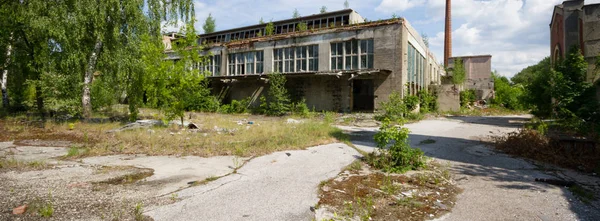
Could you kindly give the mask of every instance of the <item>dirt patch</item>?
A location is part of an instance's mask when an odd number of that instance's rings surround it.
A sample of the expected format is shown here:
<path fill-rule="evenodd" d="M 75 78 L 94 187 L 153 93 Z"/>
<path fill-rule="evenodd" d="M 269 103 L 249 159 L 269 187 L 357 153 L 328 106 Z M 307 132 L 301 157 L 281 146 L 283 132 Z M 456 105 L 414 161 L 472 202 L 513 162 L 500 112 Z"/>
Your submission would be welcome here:
<path fill-rule="evenodd" d="M 409 174 L 386 174 L 375 171 L 364 164 L 360 170 L 346 171 L 334 179 L 322 183 L 320 190 L 319 212 L 317 214 L 317 220 L 326 219 L 343 220 L 347 219 L 372 220 L 424 220 L 439 217 L 448 212 L 454 205 L 460 189 L 454 185 L 447 170 L 422 171 Z"/>
<path fill-rule="evenodd" d="M 120 171 L 126 171 L 125 174 L 112 177 L 106 180 L 98 181 L 92 184 L 111 184 L 115 185 L 124 184 L 131 184 L 144 179 L 153 175 L 155 170 L 146 168 L 126 167 L 122 166 L 116 167 L 108 167 L 106 166 L 98 172 L 103 173 L 110 173 L 106 172 L 111 170 Z"/>

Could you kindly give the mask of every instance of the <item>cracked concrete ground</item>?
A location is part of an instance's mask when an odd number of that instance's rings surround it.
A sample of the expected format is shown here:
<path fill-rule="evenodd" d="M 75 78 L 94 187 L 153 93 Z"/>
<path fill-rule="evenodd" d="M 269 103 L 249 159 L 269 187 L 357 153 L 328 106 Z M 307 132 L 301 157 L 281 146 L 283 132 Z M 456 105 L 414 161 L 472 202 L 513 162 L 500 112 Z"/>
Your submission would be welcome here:
<path fill-rule="evenodd" d="M 553 167 L 542 166 L 528 160 L 519 159 L 497 152 L 483 142 L 491 135 L 501 135 L 518 129 L 529 116 L 508 116 L 504 117 L 459 117 L 434 119 L 406 125 L 411 131 L 410 140 L 411 146 L 421 148 L 426 155 L 440 160 L 449 163 L 459 185 L 464 191 L 458 198 L 455 208 L 439 220 L 540 220 L 544 221 L 559 220 L 600 220 L 600 210 L 596 204 L 586 205 L 577 200 L 567 188 L 554 186 L 544 183 L 534 182 L 535 178 L 560 178 L 572 180 L 598 186 L 600 178 L 565 169 Z M 373 151 L 375 147 L 371 137 L 378 128 L 342 127 L 346 130 L 351 131 L 357 139 L 353 141 L 359 149 L 366 151 Z M 436 143 L 422 144 L 422 140 L 434 139 Z M 562 171 L 560 176 L 555 175 L 557 170 Z"/>

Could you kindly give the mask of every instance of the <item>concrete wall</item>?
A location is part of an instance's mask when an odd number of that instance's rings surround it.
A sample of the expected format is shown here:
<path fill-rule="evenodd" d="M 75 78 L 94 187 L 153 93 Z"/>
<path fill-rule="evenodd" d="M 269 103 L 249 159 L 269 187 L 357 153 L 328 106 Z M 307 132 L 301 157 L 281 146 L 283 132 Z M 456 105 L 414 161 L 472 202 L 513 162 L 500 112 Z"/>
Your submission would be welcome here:
<path fill-rule="evenodd" d="M 585 58 L 589 65 L 588 68 L 588 80 L 594 81 L 600 78 L 599 73 L 596 73 L 596 68 L 595 64 L 597 56 L 600 56 L 600 4 L 590 5 L 584 6 L 583 11 L 583 22 L 584 50 L 584 54 Z"/>
<path fill-rule="evenodd" d="M 444 85 L 436 85 L 435 88 L 438 99 L 437 101 L 439 106 L 438 107 L 439 111 L 460 111 L 460 98 L 458 90 L 454 85 L 442 84 Z"/>
<path fill-rule="evenodd" d="M 458 58 L 462 59 L 466 74 L 466 79 L 464 85 L 464 89 L 471 89 L 475 90 L 478 99 L 489 99 L 493 97 L 494 84 L 493 80 L 491 76 L 491 55 L 484 55 L 482 56 L 476 56 L 454 57 L 449 59 L 449 66 L 452 67 L 454 66 L 454 61 Z"/>

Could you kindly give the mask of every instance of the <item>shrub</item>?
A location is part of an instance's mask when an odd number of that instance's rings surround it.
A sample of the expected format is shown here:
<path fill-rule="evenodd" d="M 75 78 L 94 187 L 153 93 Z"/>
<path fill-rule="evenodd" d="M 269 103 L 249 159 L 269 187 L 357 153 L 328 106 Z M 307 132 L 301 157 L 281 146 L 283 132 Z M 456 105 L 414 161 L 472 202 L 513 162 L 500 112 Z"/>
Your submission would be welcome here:
<path fill-rule="evenodd" d="M 310 115 L 310 111 L 306 103 L 306 101 L 307 100 L 303 99 L 300 101 L 296 102 L 292 104 L 291 109 L 292 113 L 299 116 L 306 117 Z"/>
<path fill-rule="evenodd" d="M 408 142 L 408 137 L 410 132 L 408 129 L 390 125 L 390 121 L 384 121 L 378 133 L 374 137 L 375 140 L 379 149 L 379 153 L 372 153 L 367 156 L 367 162 L 376 168 L 389 172 L 402 173 L 411 170 L 424 168 L 426 159 L 422 150 L 415 148 L 411 148 Z M 391 144 L 388 150 L 384 149 Z"/>
<path fill-rule="evenodd" d="M 393 92 L 389 97 L 389 101 L 380 103 L 382 112 L 374 118 L 379 121 L 389 120 L 393 122 L 401 122 L 407 114 L 409 112 L 399 92 Z"/>
<path fill-rule="evenodd" d="M 418 95 L 420 100 L 420 111 L 421 113 L 425 113 L 435 111 L 437 111 L 438 107 L 437 100 L 437 96 L 427 91 L 420 91 Z"/>
<path fill-rule="evenodd" d="M 403 101 L 406 107 L 408 112 L 412 111 L 416 109 L 420 102 L 419 97 L 413 95 L 409 95 L 404 97 Z"/>
<path fill-rule="evenodd" d="M 475 90 L 471 89 L 467 90 L 465 90 L 460 92 L 460 99 L 461 107 L 465 107 L 469 105 L 470 105 L 476 101 L 476 95 Z"/>
<path fill-rule="evenodd" d="M 269 75 L 269 79 L 268 100 L 265 96 L 261 96 L 260 101 L 260 109 L 262 113 L 271 116 L 281 116 L 286 114 L 290 109 L 290 100 L 289 95 L 285 86 L 286 80 L 285 76 L 279 73 L 274 73 Z"/>
<path fill-rule="evenodd" d="M 247 113 L 248 111 L 248 107 L 250 103 L 250 98 L 245 98 L 247 99 L 239 100 L 233 100 L 232 99 L 231 104 L 226 104 L 221 106 L 220 111 L 221 113 L 232 114 L 236 114 Z"/>

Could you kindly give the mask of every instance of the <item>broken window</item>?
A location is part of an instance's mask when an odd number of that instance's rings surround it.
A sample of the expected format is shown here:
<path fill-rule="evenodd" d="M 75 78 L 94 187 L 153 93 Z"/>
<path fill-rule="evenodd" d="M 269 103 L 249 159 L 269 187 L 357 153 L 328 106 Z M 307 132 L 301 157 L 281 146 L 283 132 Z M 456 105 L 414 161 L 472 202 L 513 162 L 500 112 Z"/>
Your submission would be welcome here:
<path fill-rule="evenodd" d="M 373 68 L 374 53 L 373 46 L 373 39 L 366 39 L 364 40 L 353 40 L 342 42 L 331 43 L 331 70 L 348 70 L 369 69 Z"/>
<path fill-rule="evenodd" d="M 294 52 L 293 48 L 284 48 L 284 72 L 294 72 Z"/>
<path fill-rule="evenodd" d="M 295 59 L 296 67 L 296 72 L 303 72 L 307 71 L 307 53 L 308 47 L 306 46 L 302 46 L 300 47 L 296 47 L 296 55 Z"/>
<path fill-rule="evenodd" d="M 283 49 L 274 49 L 274 68 L 273 70 L 274 72 L 283 73 Z"/>
<path fill-rule="evenodd" d="M 264 53 L 263 51 L 253 51 L 251 52 L 245 52 L 241 53 L 229 54 L 228 66 L 229 70 L 228 71 L 229 75 L 237 75 L 258 74 L 263 73 Z"/>
<path fill-rule="evenodd" d="M 229 54 L 228 57 L 228 75 L 233 76 L 231 75 L 235 75 L 235 63 L 236 59 L 235 58 L 235 54 Z"/>
<path fill-rule="evenodd" d="M 308 46 L 308 70 L 311 71 L 318 71 L 318 67 L 319 59 L 318 60 L 319 49 L 318 45 L 311 45 L 313 46 Z"/>

